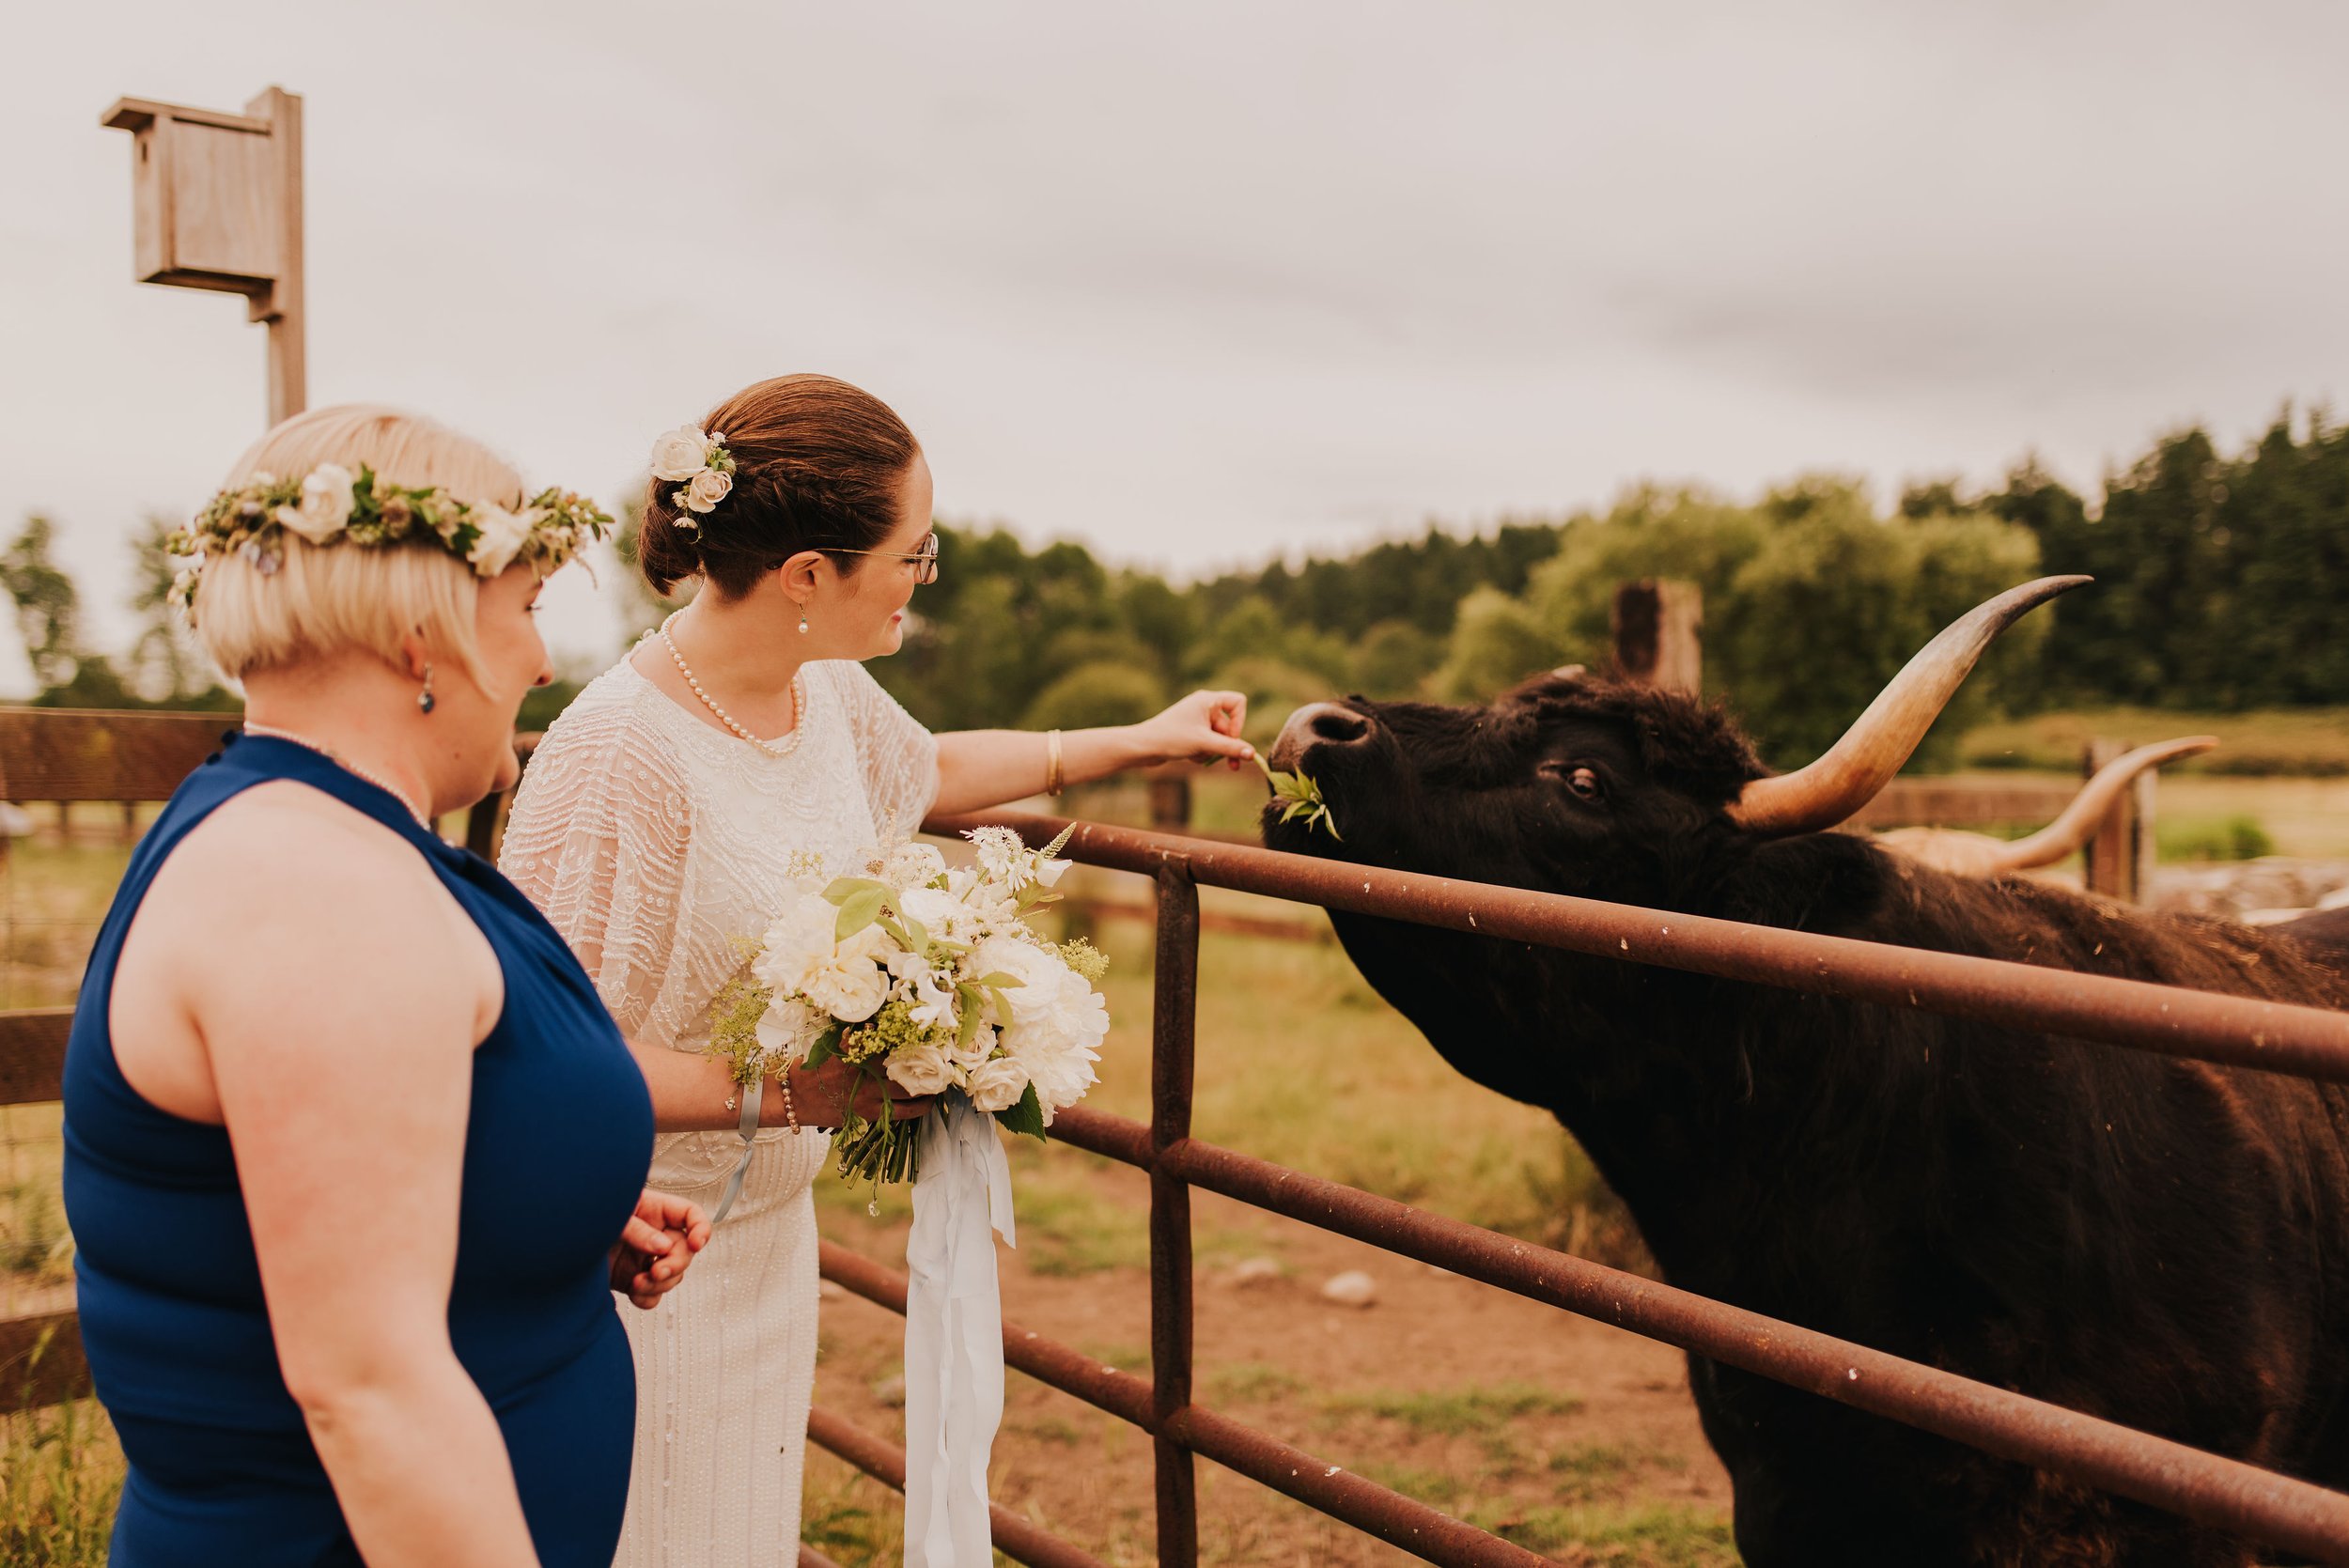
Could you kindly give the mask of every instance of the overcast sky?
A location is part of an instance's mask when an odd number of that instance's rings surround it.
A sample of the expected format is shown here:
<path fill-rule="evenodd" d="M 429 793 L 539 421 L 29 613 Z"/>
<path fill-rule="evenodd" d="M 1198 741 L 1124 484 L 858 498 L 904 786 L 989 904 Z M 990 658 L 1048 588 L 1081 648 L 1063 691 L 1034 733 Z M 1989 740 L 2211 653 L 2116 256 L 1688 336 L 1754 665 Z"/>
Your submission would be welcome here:
<path fill-rule="evenodd" d="M 1705 5 L 944 5 L 135 2 L 11 8 L 0 30 L 15 85 L 0 100 L 0 531 L 36 508 L 57 518 L 105 639 L 119 638 L 128 520 L 199 505 L 263 420 L 262 335 L 235 298 L 131 284 L 130 138 L 97 122 L 121 94 L 232 109 L 272 82 L 306 98 L 311 401 L 391 400 L 485 436 L 537 479 L 615 496 L 655 436 L 754 378 L 805 368 L 847 376 L 896 406 L 930 452 L 941 512 L 1188 573 L 1416 528 L 1595 505 L 1636 477 L 1698 477 L 1741 491 L 1810 467 L 1993 479 L 2029 448 L 2084 487 L 2165 429 L 2198 419 L 2239 442 L 2287 400 L 2337 400 L 2349 375 L 2347 7 L 2241 4 Z M 609 653 L 614 633 L 583 580 L 567 583 L 550 631 L 575 659 Z M 23 680 L 13 637 L 0 637 L 0 688 Z"/>

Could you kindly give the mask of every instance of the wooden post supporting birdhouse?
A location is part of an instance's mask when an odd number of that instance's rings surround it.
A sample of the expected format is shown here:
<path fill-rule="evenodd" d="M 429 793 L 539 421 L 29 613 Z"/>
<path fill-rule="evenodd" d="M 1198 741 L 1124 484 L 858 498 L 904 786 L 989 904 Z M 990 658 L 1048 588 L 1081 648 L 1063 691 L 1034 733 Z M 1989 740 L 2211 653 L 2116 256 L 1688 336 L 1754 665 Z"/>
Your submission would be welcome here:
<path fill-rule="evenodd" d="M 247 300 L 248 319 L 268 324 L 269 416 L 272 425 L 305 407 L 301 98 L 272 85 L 237 115 L 129 98 L 117 101 L 101 121 L 133 136 L 133 274 L 139 282 L 241 294 Z"/>

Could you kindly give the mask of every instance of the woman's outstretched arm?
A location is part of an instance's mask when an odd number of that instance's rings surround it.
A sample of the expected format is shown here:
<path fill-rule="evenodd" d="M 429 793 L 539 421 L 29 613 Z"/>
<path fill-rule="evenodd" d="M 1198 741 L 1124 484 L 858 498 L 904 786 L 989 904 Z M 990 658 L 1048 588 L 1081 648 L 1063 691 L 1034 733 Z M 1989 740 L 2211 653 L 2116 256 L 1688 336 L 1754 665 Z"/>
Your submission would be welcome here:
<path fill-rule="evenodd" d="M 1240 737 L 1246 719 L 1246 697 L 1235 691 L 1193 691 L 1152 719 L 1133 725 L 1067 731 L 1061 735 L 1063 785 L 1092 782 L 1128 769 L 1178 760 L 1224 761 L 1236 768 L 1254 756 L 1253 748 Z M 1047 790 L 1050 750 L 1047 734 L 1026 731 L 981 730 L 942 733 L 937 736 L 939 787 L 933 810 L 946 814 L 981 810 Z"/>

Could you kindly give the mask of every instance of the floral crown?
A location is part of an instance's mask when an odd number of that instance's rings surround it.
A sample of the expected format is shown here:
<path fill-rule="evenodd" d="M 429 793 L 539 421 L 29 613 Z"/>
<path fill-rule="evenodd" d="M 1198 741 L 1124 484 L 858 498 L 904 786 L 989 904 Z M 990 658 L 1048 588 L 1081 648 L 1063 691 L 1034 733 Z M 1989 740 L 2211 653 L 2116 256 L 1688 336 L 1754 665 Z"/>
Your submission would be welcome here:
<path fill-rule="evenodd" d="M 723 432 L 708 432 L 689 425 L 665 433 L 654 442 L 649 465 L 654 480 L 677 484 L 671 495 L 677 525 L 690 532 L 699 532 L 698 516 L 709 514 L 730 492 L 737 462 L 723 443 Z"/>
<path fill-rule="evenodd" d="M 331 461 L 294 480 L 258 473 L 240 488 L 221 490 L 189 525 L 168 536 L 164 548 L 174 555 L 194 557 L 175 580 L 171 597 L 193 612 L 197 583 L 209 559 L 235 555 L 270 576 L 283 564 L 283 533 L 288 530 L 315 547 L 343 543 L 378 549 L 410 540 L 437 546 L 470 564 L 478 577 L 494 578 L 517 562 L 531 565 L 544 577 L 569 560 L 586 540 L 603 537 L 614 520 L 585 497 L 552 488 L 538 493 L 520 511 L 456 499 L 442 488 L 397 487 L 363 464 L 356 474 Z"/>

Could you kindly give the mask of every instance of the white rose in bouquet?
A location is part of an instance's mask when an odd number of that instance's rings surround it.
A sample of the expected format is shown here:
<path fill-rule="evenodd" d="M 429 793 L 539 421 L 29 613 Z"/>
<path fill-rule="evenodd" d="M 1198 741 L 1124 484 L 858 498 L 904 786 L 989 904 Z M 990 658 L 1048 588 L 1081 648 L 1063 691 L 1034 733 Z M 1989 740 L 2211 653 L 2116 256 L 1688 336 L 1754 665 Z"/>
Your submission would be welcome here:
<path fill-rule="evenodd" d="M 967 1091 L 975 1109 L 990 1114 L 1009 1110 L 1019 1104 L 1029 1084 L 1028 1072 L 1019 1062 L 1008 1056 L 987 1062 L 970 1072 Z"/>
<path fill-rule="evenodd" d="M 819 958 L 803 975 L 799 988 L 815 1007 L 848 1024 L 871 1018 L 890 997 L 894 978 L 879 961 L 891 945 L 887 934 L 870 926 L 836 946 L 830 957 Z"/>
<path fill-rule="evenodd" d="M 827 1024 L 824 1017 L 803 1001 L 793 1000 L 772 1001 L 755 1026 L 755 1040 L 769 1061 L 788 1061 L 804 1056 L 809 1046 Z"/>
<path fill-rule="evenodd" d="M 1070 973 L 1057 953 L 1016 937 L 995 935 L 976 945 L 966 960 L 966 969 L 974 975 L 1005 974 L 1019 984 L 1006 989 L 1005 999 L 1011 1010 L 1011 1019 L 992 1017 L 992 1022 L 1006 1023 L 1037 1016 L 1050 1007 L 1062 977 Z M 1001 1009 L 990 1004 L 990 1017 Z"/>
<path fill-rule="evenodd" d="M 886 1059 L 885 1071 L 890 1079 L 911 1095 L 935 1095 L 957 1085 L 962 1074 L 942 1045 L 935 1042 L 926 1042 L 919 1045 L 900 1048 Z"/>
<path fill-rule="evenodd" d="M 1004 1031 L 1002 1039 L 1008 1058 L 1020 1063 L 1026 1076 L 1034 1083 L 1047 1126 L 1056 1110 L 1080 1101 L 1097 1079 L 1095 1066 L 1108 1026 L 1106 1003 L 1081 976 L 1065 969 L 1049 1003 Z"/>
<path fill-rule="evenodd" d="M 752 970 L 759 982 L 782 996 L 801 990 L 801 978 L 835 952 L 838 911 L 831 903 L 811 892 L 795 900 L 767 930 Z"/>
<path fill-rule="evenodd" d="M 926 886 L 913 886 L 899 895 L 899 907 L 906 916 L 919 923 L 933 940 L 962 941 L 976 934 L 981 922 L 977 913 L 949 892 Z"/>
<path fill-rule="evenodd" d="M 949 1054 L 956 1063 L 967 1072 L 984 1063 L 994 1054 L 999 1039 L 998 1032 L 992 1025 L 979 1024 L 974 1027 L 968 1040 L 949 1047 Z"/>

